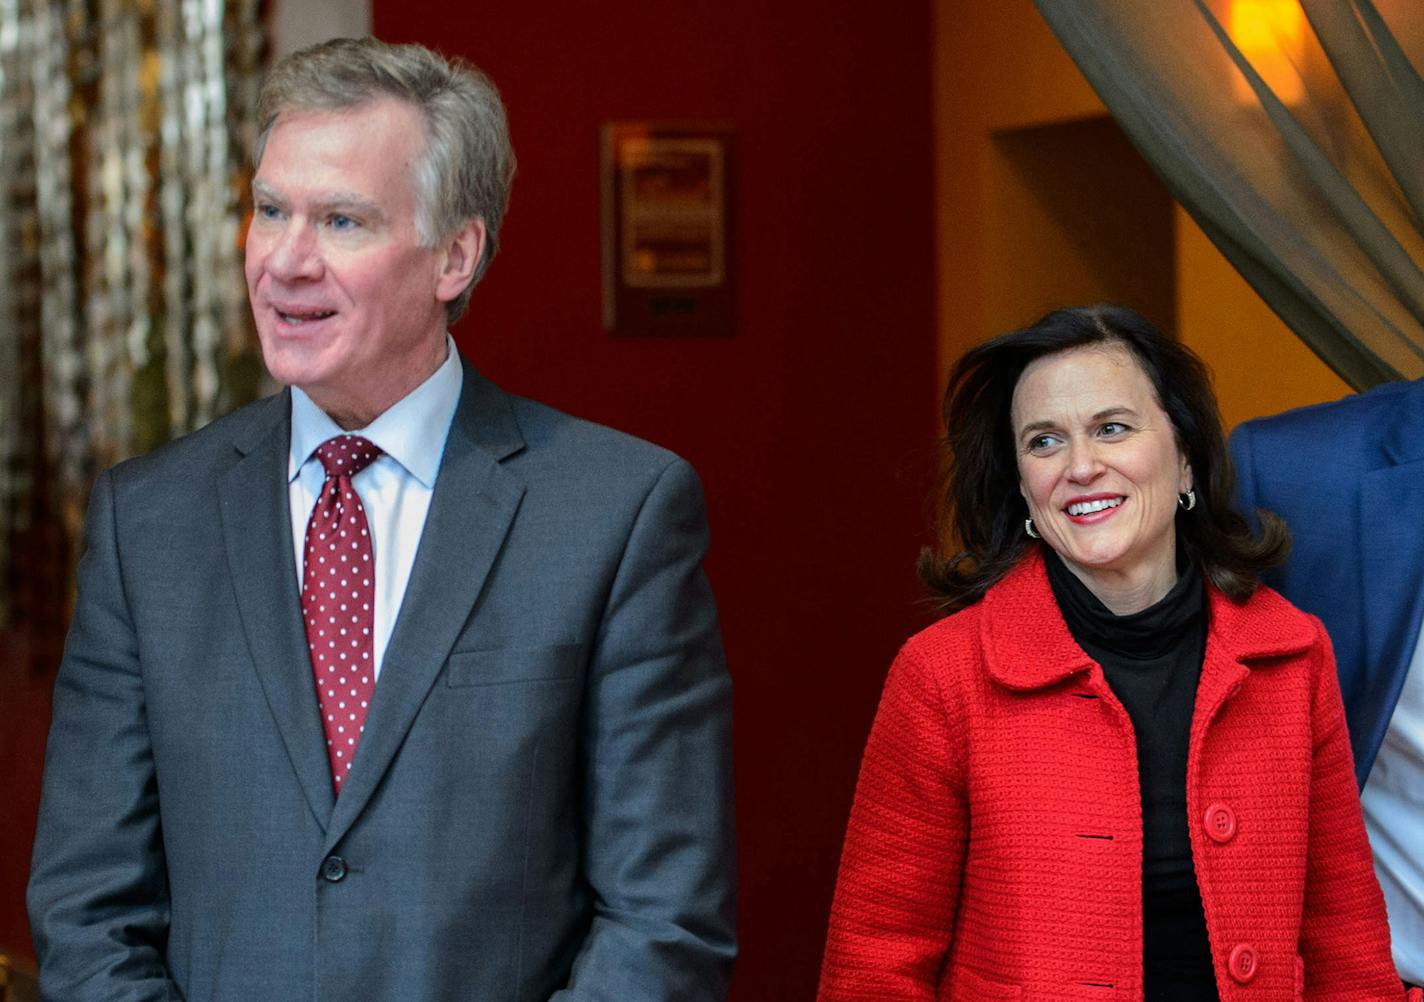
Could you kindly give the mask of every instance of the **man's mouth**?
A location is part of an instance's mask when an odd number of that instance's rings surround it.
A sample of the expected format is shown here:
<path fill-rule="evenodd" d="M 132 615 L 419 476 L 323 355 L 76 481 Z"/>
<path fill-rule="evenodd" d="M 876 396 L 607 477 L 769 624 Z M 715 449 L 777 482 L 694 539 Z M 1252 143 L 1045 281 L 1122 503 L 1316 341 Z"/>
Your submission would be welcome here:
<path fill-rule="evenodd" d="M 335 311 L 315 309 L 308 309 L 286 310 L 278 308 L 274 308 L 282 322 L 292 325 L 298 325 L 320 321 L 335 315 Z"/>
<path fill-rule="evenodd" d="M 1070 516 L 1075 517 L 1092 514 L 1119 506 L 1126 499 L 1121 496 L 1109 498 L 1102 498 L 1071 503 L 1066 510 Z"/>

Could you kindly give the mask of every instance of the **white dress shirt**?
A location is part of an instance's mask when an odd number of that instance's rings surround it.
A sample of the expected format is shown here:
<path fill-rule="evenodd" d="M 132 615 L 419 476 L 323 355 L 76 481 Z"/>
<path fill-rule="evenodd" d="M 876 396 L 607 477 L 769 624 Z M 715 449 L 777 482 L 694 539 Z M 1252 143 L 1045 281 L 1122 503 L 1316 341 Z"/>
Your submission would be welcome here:
<path fill-rule="evenodd" d="M 348 432 L 369 439 L 385 453 L 353 477 L 353 484 L 364 506 L 370 530 L 375 568 L 375 599 L 372 654 L 378 679 L 384 654 L 404 596 L 422 534 L 448 433 L 460 396 L 464 376 L 453 341 L 447 333 L 447 359 L 434 374 L 364 428 Z M 326 474 L 314 451 L 324 440 L 346 433 L 299 388 L 291 387 L 292 423 L 289 464 L 289 499 L 298 588 L 303 578 L 304 538 L 308 522 Z"/>
<path fill-rule="evenodd" d="M 1390 922 L 1394 961 L 1403 979 L 1416 984 L 1424 983 L 1424 630 L 1421 629 L 1402 692 L 1362 794 L 1362 805 L 1377 872 L 1385 898 Z"/>

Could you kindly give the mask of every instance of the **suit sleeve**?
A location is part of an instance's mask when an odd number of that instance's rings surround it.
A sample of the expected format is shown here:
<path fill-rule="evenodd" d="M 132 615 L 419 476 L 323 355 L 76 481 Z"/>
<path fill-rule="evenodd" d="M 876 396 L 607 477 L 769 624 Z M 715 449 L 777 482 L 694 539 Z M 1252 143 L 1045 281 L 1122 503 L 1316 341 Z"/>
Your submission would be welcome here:
<path fill-rule="evenodd" d="M 819 987 L 818 1002 L 932 1002 L 936 996 L 946 953 L 950 946 L 966 848 L 969 818 L 964 780 L 963 729 L 956 700 L 943 698 L 932 673 L 903 651 L 890 671 L 863 758 L 840 865 Z"/>
<path fill-rule="evenodd" d="M 1325 629 L 1317 623 L 1318 633 L 1312 715 L 1313 746 L 1306 879 L 1299 951 L 1305 971 L 1305 999 L 1309 1002 L 1358 1002 L 1402 999 L 1404 991 L 1392 964 L 1384 901 L 1374 871 L 1360 806 L 1333 655 Z"/>
<path fill-rule="evenodd" d="M 692 468 L 678 459 L 664 469 L 641 504 L 613 582 L 591 663 L 584 717 L 584 871 L 595 895 L 594 916 L 566 989 L 554 994 L 555 1002 L 711 1002 L 725 998 L 735 947 L 735 856 L 732 795 L 730 687 L 712 595 L 701 566 L 708 539 L 701 490 Z"/>
<path fill-rule="evenodd" d="M 40 966 L 40 997 L 49 1002 L 167 1002 L 183 998 L 169 977 L 164 958 L 168 926 L 168 898 L 153 758 L 147 730 L 138 646 L 121 576 L 112 481 L 105 473 L 94 486 L 87 522 L 86 551 L 79 568 L 77 604 L 56 685 L 28 898 L 29 915 Z"/>

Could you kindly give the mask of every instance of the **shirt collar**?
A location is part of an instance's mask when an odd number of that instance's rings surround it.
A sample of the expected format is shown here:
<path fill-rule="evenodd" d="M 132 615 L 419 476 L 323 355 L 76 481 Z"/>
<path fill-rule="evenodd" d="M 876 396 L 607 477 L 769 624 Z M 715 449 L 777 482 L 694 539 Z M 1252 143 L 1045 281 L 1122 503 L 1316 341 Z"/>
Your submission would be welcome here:
<path fill-rule="evenodd" d="M 433 489 L 448 433 L 461 394 L 463 374 L 453 339 L 446 333 L 447 357 L 440 367 L 421 384 L 381 414 L 367 427 L 353 431 L 372 442 L 428 489 Z M 288 475 L 290 484 L 321 443 L 345 432 L 297 386 L 291 388 L 291 438 Z"/>

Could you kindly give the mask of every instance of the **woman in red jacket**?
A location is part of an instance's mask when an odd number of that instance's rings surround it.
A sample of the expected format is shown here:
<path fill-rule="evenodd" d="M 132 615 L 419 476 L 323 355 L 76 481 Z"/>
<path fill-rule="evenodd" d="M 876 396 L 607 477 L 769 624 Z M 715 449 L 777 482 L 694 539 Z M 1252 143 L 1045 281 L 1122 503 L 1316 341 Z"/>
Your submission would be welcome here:
<path fill-rule="evenodd" d="M 945 407 L 948 457 L 941 537 L 963 548 L 926 556 L 920 569 L 953 614 L 908 641 L 891 669 L 865 754 L 841 863 L 820 987 L 820 1000 L 1235 1002 L 1239 1000 L 1403 1000 L 1406 994 L 1391 965 L 1383 901 L 1371 867 L 1330 646 L 1320 624 L 1257 582 L 1258 572 L 1284 556 L 1289 534 L 1265 512 L 1259 536 L 1231 506 L 1233 479 L 1207 371 L 1197 357 L 1129 310 L 1094 307 L 1060 311 L 970 351 L 953 371 Z"/>

